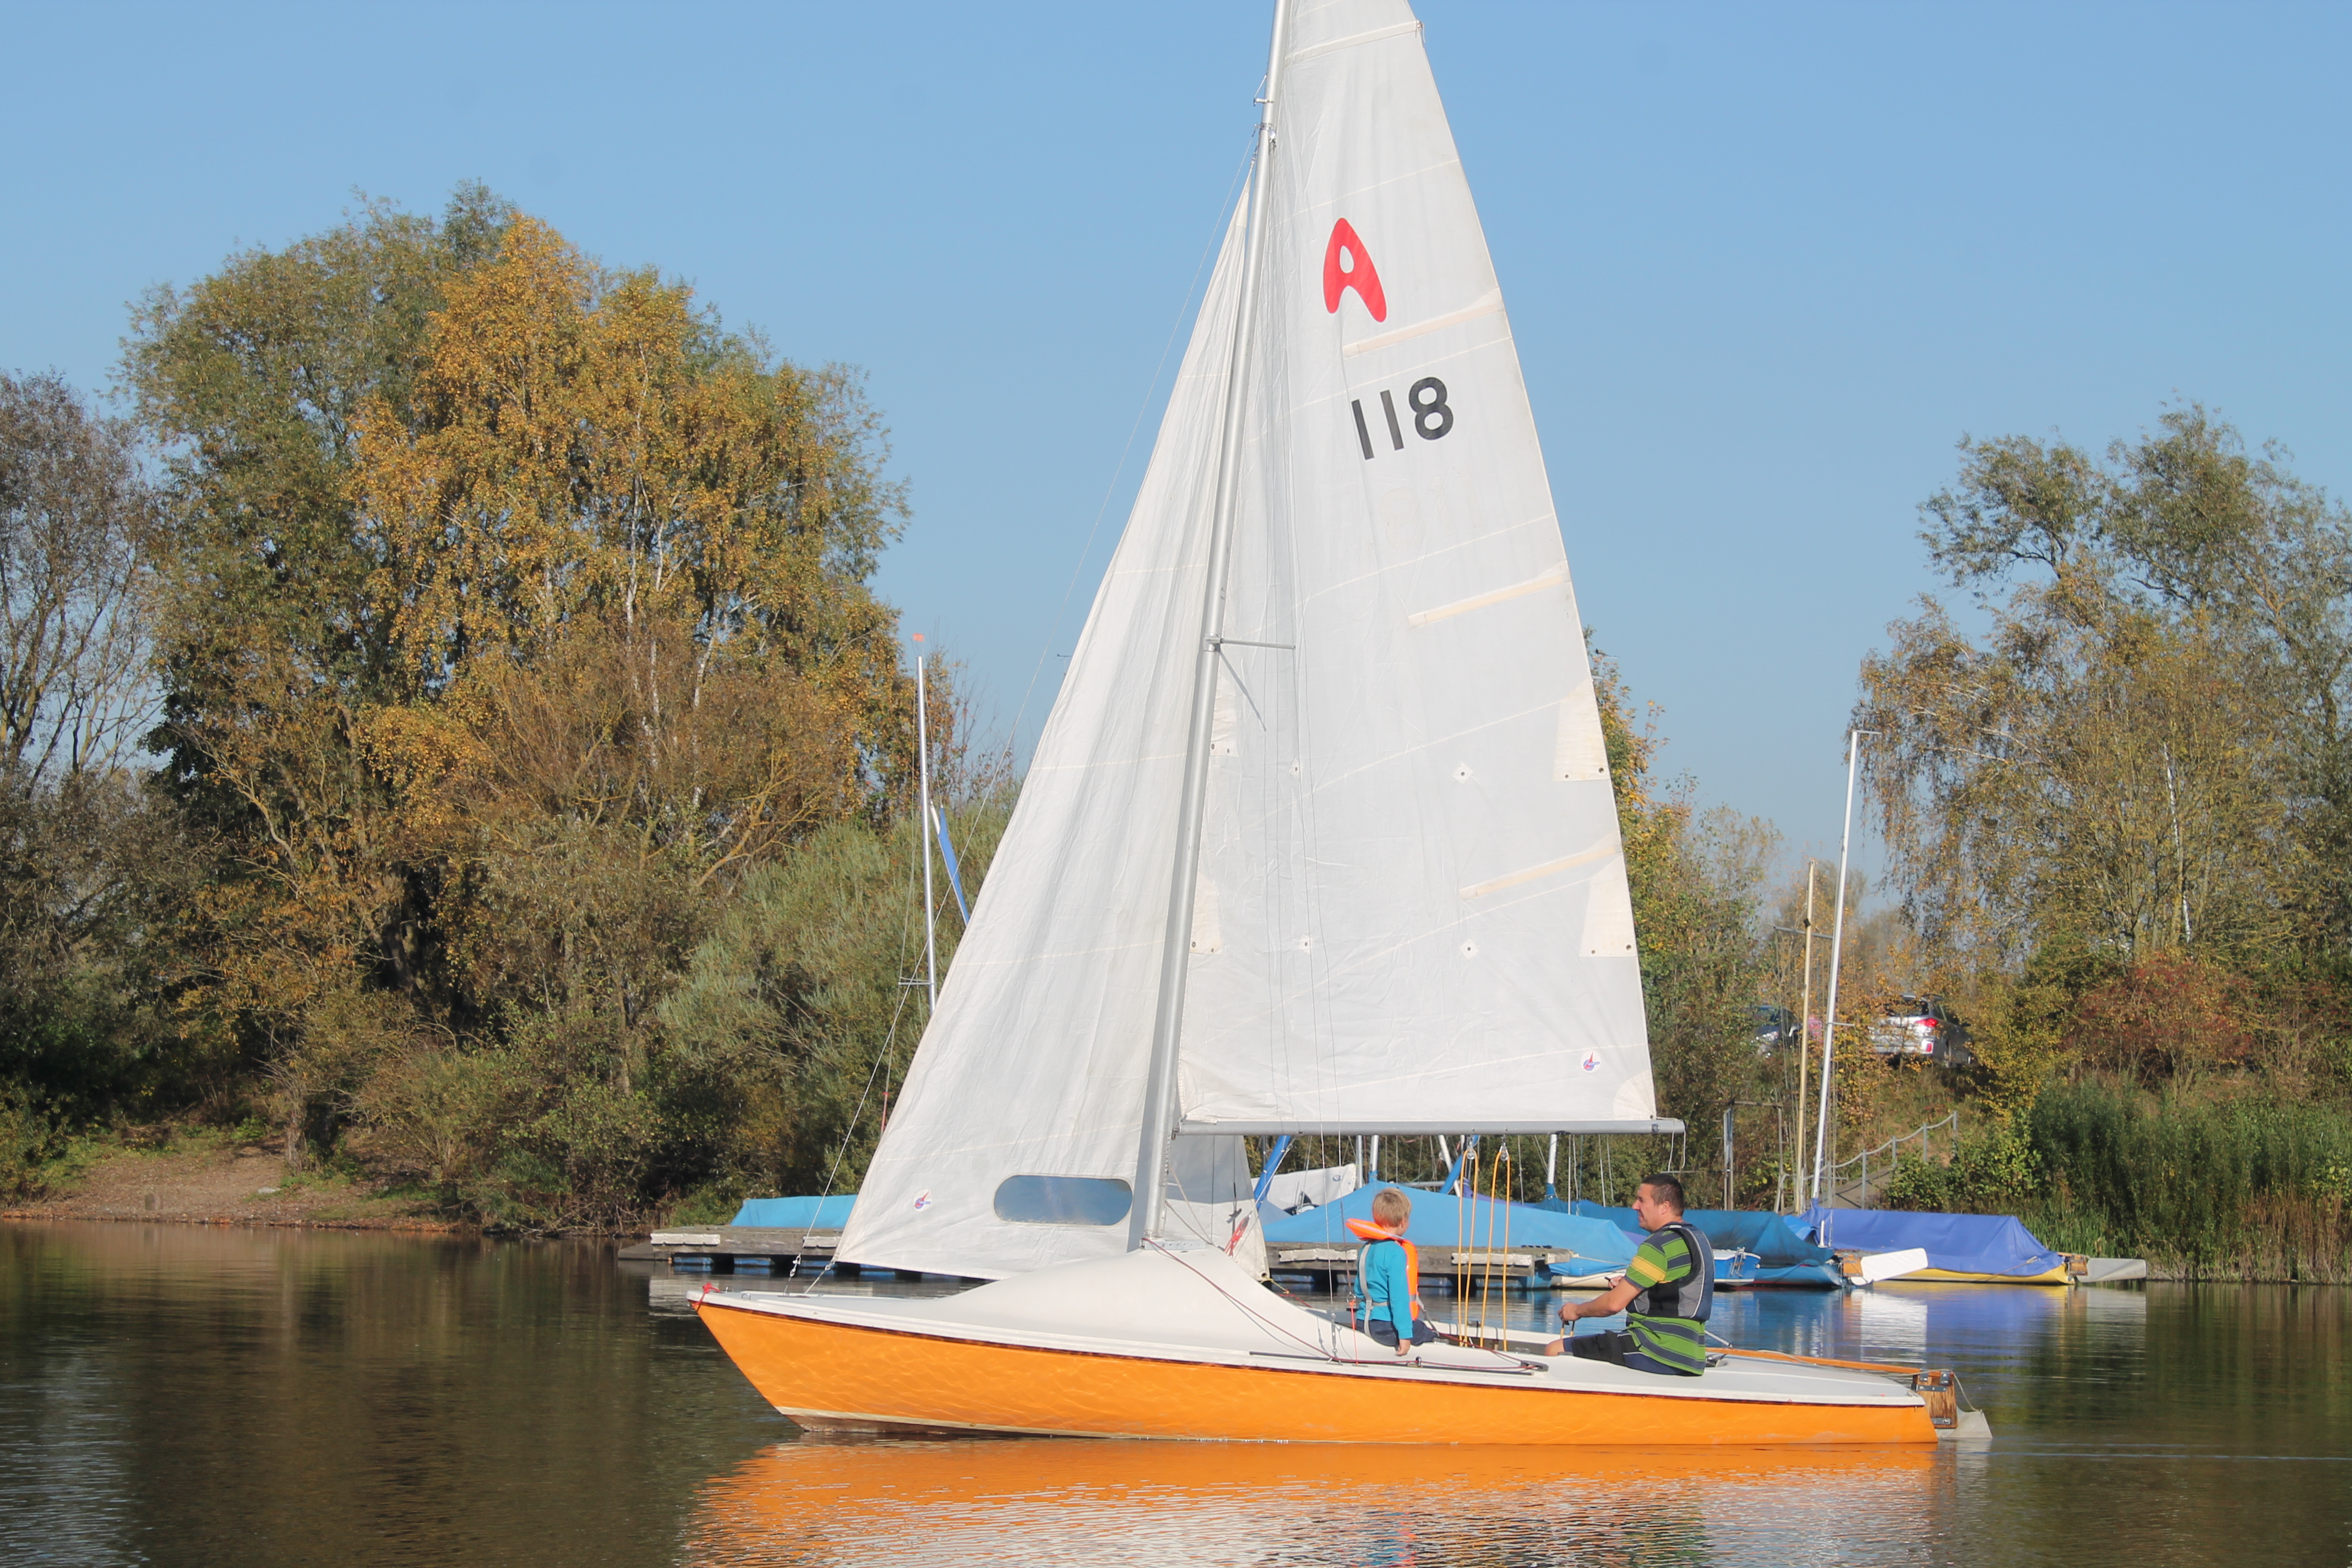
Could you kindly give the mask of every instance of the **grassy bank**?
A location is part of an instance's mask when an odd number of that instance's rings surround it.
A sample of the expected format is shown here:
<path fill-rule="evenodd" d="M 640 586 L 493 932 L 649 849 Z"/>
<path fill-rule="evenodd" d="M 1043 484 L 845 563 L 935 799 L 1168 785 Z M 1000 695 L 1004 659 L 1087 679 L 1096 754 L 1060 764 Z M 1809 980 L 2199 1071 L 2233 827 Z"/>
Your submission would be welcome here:
<path fill-rule="evenodd" d="M 108 1220 L 407 1230 L 460 1229 L 465 1218 L 433 1192 L 345 1156 L 289 1173 L 261 1125 L 236 1127 L 167 1124 L 88 1131 L 65 1140 L 18 1182 L 14 1194 L 1 1194 L 0 1217 L 27 1220 Z"/>

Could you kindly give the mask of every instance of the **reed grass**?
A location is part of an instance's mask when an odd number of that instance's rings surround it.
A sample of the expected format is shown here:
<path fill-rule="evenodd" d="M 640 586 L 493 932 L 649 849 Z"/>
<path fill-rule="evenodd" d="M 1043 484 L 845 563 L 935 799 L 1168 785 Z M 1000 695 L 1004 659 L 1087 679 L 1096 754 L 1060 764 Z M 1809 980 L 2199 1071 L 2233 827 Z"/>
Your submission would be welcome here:
<path fill-rule="evenodd" d="M 2352 1283 L 2352 1115 L 2338 1106 L 2248 1094 L 2200 1096 L 2178 1089 L 2160 1095 L 2095 1081 L 2053 1086 L 2035 1101 L 2026 1129 L 2039 1189 L 2020 1205 L 2022 1218 L 2047 1244 L 2065 1250 L 2146 1258 L 2160 1278 Z"/>

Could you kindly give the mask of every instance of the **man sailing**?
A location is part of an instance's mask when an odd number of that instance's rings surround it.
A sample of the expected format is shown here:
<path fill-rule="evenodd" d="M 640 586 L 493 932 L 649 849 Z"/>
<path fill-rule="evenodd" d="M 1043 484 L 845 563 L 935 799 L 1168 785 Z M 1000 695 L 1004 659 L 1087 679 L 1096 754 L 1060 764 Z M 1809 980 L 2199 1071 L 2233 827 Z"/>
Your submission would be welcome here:
<path fill-rule="evenodd" d="M 1699 1376 L 1706 1368 L 1704 1325 L 1711 1310 L 1714 1268 L 1712 1249 L 1705 1236 L 1684 1219 L 1684 1191 L 1677 1178 L 1659 1173 L 1643 1180 L 1633 1204 L 1637 1219 L 1648 1234 L 1622 1277 L 1600 1297 L 1563 1305 L 1559 1314 L 1569 1337 L 1552 1342 L 1546 1352 L 1557 1356 L 1564 1348 L 1578 1358 L 1601 1360 L 1638 1371 L 1667 1375 Z M 1607 1317 L 1627 1312 L 1627 1331 L 1575 1336 L 1571 1326 L 1577 1319 Z"/>

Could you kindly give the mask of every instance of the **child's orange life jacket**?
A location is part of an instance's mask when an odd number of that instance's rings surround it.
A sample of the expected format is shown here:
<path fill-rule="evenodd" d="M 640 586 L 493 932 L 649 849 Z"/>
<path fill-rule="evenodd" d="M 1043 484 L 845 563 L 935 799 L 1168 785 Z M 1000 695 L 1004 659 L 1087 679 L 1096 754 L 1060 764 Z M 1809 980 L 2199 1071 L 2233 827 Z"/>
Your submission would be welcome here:
<path fill-rule="evenodd" d="M 1370 1220 L 1351 1218 L 1345 1221 L 1350 1231 L 1368 1244 L 1378 1241 L 1394 1241 L 1403 1248 L 1411 1294 L 1410 1306 L 1412 1315 L 1416 1318 L 1422 1317 L 1422 1303 L 1417 1292 L 1419 1274 L 1417 1247 L 1403 1235 Z M 1363 1298 L 1368 1310 L 1370 1303 L 1368 1295 Z M 1361 1275 L 1359 1271 L 1360 1291 Z"/>

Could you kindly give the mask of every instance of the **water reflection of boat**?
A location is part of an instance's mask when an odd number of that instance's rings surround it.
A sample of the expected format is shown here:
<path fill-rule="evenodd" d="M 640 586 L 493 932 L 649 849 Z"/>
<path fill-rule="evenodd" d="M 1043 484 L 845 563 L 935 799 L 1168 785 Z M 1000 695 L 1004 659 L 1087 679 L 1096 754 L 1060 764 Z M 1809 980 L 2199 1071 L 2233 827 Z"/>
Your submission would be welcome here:
<path fill-rule="evenodd" d="M 839 1243 L 845 1262 L 994 1281 L 940 1300 L 711 1293 L 701 1319 L 765 1398 L 801 1423 L 827 1427 L 1337 1442 L 1611 1442 L 1635 1429 L 1651 1444 L 1928 1443 L 1958 1419 L 1949 1388 L 1843 1367 L 1736 1358 L 1690 1379 L 1461 1344 L 1403 1354 L 1270 1292 L 1245 1136 L 1493 1134 L 1482 1190 L 1500 1196 L 1508 1134 L 1679 1132 L 1657 1113 L 1617 806 L 1581 625 L 1503 299 L 1412 14 L 1403 0 L 1278 1 L 1250 193 L 1234 213 L 1145 478 L 948 981 Z"/>
<path fill-rule="evenodd" d="M 1402 1467 L 1392 1448 L 1240 1448 L 1219 1445 L 899 1442 L 882 1446 L 803 1439 L 768 1448 L 709 1483 L 683 1534 L 679 1561 L 688 1565 L 1018 1561 L 1111 1564 L 1290 1563 L 1692 1561 L 1847 1562 L 1854 1519 L 1906 1520 L 1908 1542 L 1930 1534 L 1949 1494 L 1949 1472 L 1926 1449 L 1683 1451 L 1487 1447 L 1433 1450 Z"/>
<path fill-rule="evenodd" d="M 1948 1347 L 1974 1341 L 1995 1343 L 2018 1341 L 2058 1321 L 2079 1321 L 2118 1327 L 2145 1323 L 2148 1297 L 2138 1290 L 2017 1291 L 1994 1286 L 1964 1290 L 1949 1289 L 1949 1282 L 1916 1282 L 1907 1279 L 1880 1284 L 1872 1291 L 1856 1294 L 1866 1305 L 1874 1301 L 1886 1313 L 1911 1311 L 1924 1326 L 1915 1343 L 1931 1342 Z M 1870 1343 L 1899 1345 L 1900 1342 L 1877 1340 L 1874 1327 Z"/>

